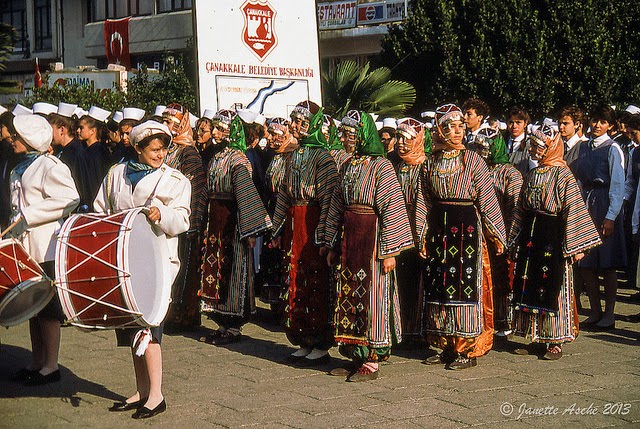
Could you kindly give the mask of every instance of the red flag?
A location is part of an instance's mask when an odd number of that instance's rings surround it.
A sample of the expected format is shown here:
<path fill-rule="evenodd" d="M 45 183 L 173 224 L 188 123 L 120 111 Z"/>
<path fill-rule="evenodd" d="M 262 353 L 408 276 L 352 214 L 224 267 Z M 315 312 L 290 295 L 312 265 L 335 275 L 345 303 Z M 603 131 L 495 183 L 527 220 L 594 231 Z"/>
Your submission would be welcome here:
<path fill-rule="evenodd" d="M 35 65 L 34 81 L 34 85 L 37 89 L 41 87 L 43 83 L 41 74 L 39 68 L 38 59 L 36 56 Z"/>
<path fill-rule="evenodd" d="M 129 17 L 121 19 L 115 20 L 106 20 L 104 23 L 104 36 L 106 51 L 107 62 L 110 64 L 120 64 L 124 66 L 128 69 L 130 68 L 129 39 Z"/>

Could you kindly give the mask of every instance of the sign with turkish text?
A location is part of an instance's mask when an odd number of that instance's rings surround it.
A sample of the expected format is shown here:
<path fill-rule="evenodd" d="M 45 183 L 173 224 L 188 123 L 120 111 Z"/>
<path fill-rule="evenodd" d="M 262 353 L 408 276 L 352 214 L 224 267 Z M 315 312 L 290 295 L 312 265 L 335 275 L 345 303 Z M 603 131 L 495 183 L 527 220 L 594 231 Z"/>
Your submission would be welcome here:
<path fill-rule="evenodd" d="M 328 29 L 338 29 L 355 27 L 356 21 L 357 1 L 337 1 L 339 2 L 323 3 L 318 3 L 317 9 L 319 29 L 323 30 Z"/>
<path fill-rule="evenodd" d="M 195 15 L 199 96 L 200 112 L 207 108 L 216 110 L 242 107 L 261 113 L 266 117 L 281 116 L 287 117 L 297 102 L 309 99 L 321 105 L 321 97 L 316 8 L 314 1 L 295 2 L 295 8 L 290 0 L 193 0 L 193 10 Z"/>
<path fill-rule="evenodd" d="M 132 66 L 130 65 L 129 42 L 129 17 L 116 20 L 106 20 L 104 23 L 104 36 L 107 61 L 110 64 L 119 64 L 124 66 L 128 69 Z"/>

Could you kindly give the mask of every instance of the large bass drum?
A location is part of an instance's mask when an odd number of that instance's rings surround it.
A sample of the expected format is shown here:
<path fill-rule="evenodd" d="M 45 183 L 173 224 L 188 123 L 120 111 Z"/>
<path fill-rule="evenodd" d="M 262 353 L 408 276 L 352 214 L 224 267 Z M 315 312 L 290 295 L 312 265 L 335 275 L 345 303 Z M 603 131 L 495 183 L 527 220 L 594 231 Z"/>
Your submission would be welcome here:
<path fill-rule="evenodd" d="M 12 239 L 0 240 L 0 326 L 8 327 L 17 325 L 31 318 L 41 311 L 53 297 L 55 290 L 50 279 L 35 260 L 31 258 L 20 243 Z"/>
<path fill-rule="evenodd" d="M 56 285 L 62 308 L 68 322 L 76 326 L 86 328 L 109 329 L 142 326 L 158 326 L 166 315 L 171 297 L 171 279 L 168 260 L 168 250 L 165 235 L 150 224 L 144 213 L 145 208 L 138 208 L 111 215 L 77 214 L 70 217 L 64 224 L 59 235 L 56 251 Z"/>

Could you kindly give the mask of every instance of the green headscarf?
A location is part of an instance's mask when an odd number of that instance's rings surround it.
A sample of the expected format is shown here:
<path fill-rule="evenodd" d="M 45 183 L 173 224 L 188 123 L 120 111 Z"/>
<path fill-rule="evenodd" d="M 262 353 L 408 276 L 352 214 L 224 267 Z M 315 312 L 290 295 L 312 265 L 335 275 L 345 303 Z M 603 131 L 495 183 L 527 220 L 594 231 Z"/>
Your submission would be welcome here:
<path fill-rule="evenodd" d="M 345 148 L 344 147 L 338 135 L 338 129 L 336 126 L 332 124 L 329 128 L 329 140 L 328 142 L 329 150 L 342 150 Z"/>
<path fill-rule="evenodd" d="M 430 130 L 425 126 L 424 131 L 424 150 L 425 154 L 430 155 L 432 154 L 432 148 L 433 142 Z"/>
<path fill-rule="evenodd" d="M 507 151 L 506 144 L 502 136 L 499 134 L 492 138 L 492 143 L 490 146 L 490 151 L 489 155 L 487 159 L 487 163 L 491 165 L 498 164 L 506 164 L 510 162 Z"/>
<path fill-rule="evenodd" d="M 236 115 L 230 124 L 229 141 L 228 147 L 233 148 L 231 149 L 239 150 L 244 153 L 247 148 L 246 144 L 246 140 L 243 126 L 242 121 L 238 115 Z"/>
<path fill-rule="evenodd" d="M 311 118 L 308 131 L 308 135 L 300 142 L 300 146 L 319 148 L 329 149 L 327 141 L 322 131 L 322 126 L 324 119 L 323 109 L 321 107 L 316 114 Z"/>
<path fill-rule="evenodd" d="M 355 155 L 381 156 L 386 156 L 386 151 L 379 137 L 375 123 L 372 117 L 367 112 L 360 112 L 361 117 L 359 127 L 357 133 L 357 141 L 355 149 Z"/>

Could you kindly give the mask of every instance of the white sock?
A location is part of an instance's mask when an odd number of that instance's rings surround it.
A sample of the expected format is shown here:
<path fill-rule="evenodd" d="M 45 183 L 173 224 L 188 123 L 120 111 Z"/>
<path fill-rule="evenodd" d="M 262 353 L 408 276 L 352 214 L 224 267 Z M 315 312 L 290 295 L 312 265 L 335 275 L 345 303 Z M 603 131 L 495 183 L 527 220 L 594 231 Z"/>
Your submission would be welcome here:
<path fill-rule="evenodd" d="M 306 359 L 313 360 L 321 358 L 328 354 L 328 351 L 314 348 L 310 353 L 306 355 Z"/>
<path fill-rule="evenodd" d="M 306 348 L 302 347 L 298 349 L 298 350 L 291 354 L 291 356 L 298 357 L 303 357 L 308 355 L 311 353 L 311 349 L 310 348 Z"/>

